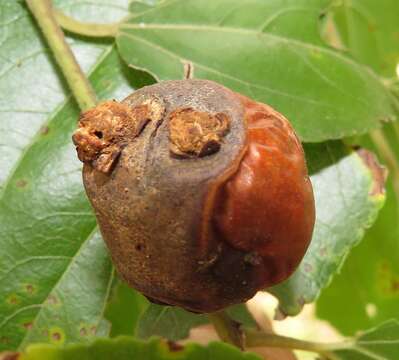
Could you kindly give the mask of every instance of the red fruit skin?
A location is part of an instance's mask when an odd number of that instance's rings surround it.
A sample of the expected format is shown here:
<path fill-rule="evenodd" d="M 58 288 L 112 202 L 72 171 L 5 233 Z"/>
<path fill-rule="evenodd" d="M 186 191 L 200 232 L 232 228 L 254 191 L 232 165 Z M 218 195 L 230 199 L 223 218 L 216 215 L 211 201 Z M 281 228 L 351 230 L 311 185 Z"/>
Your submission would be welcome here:
<path fill-rule="evenodd" d="M 237 171 L 220 187 L 216 202 L 214 215 L 218 232 L 223 240 L 235 248 L 243 251 L 253 253 L 255 259 L 260 256 L 264 265 L 259 275 L 259 287 L 270 287 L 288 278 L 298 266 L 306 251 L 311 239 L 315 220 L 315 210 L 312 186 L 308 176 L 304 153 L 301 144 L 289 122 L 280 114 L 267 105 L 255 102 L 248 98 L 237 94 L 245 109 L 245 120 L 247 124 L 247 140 L 246 149 Z"/>

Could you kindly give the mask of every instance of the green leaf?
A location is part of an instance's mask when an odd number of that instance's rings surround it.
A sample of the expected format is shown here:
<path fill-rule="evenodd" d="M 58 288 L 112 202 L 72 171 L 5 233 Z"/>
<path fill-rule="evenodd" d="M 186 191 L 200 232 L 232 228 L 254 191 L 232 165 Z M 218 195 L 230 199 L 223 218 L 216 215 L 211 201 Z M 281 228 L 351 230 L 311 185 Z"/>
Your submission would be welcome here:
<path fill-rule="evenodd" d="M 392 78 L 396 77 L 396 68 L 399 61 L 399 41 L 398 36 L 399 8 L 397 0 L 353 0 L 351 1 L 334 1 L 330 11 L 331 16 L 337 27 L 341 47 L 349 51 L 359 61 L 370 66 L 379 74 L 386 77 Z"/>
<path fill-rule="evenodd" d="M 47 345 L 32 345 L 27 348 L 20 358 L 20 360 L 95 360 L 107 360 L 111 359 L 126 360 L 170 360 L 174 359 L 189 360 L 261 360 L 257 355 L 241 351 L 236 348 L 224 343 L 218 342 L 211 343 L 206 347 L 195 344 L 190 344 L 183 347 L 172 343 L 167 343 L 158 339 L 152 339 L 146 342 L 127 337 L 120 337 L 113 339 L 99 339 L 89 345 L 72 345 L 64 348 Z"/>
<path fill-rule="evenodd" d="M 373 227 L 367 233 L 360 245 L 351 252 L 340 273 L 323 293 L 317 303 L 317 313 L 319 317 L 327 320 L 344 334 L 349 335 L 360 329 L 365 329 L 375 326 L 389 318 L 395 318 L 399 320 L 398 310 L 399 292 L 399 265 L 397 260 L 399 256 L 398 240 L 399 236 L 399 203 L 393 188 L 393 180 L 388 178 L 386 203 Z M 390 143 L 395 145 L 396 141 L 392 127 L 387 127 L 383 132 Z M 361 144 L 373 150 L 377 150 L 368 138 L 363 138 Z M 399 147 L 391 146 L 399 159 Z M 341 294 L 350 293 L 350 302 Z M 342 314 L 350 314 L 350 316 L 342 316 Z"/>
<path fill-rule="evenodd" d="M 6 100 L 1 102 L 1 146 L 7 156 L 1 158 L 2 187 L 0 193 L 0 349 L 11 349 L 22 348 L 32 341 L 64 343 L 84 341 L 96 335 L 106 335 L 110 326 L 103 319 L 103 312 L 109 293 L 109 285 L 112 279 L 112 267 L 102 240 L 95 230 L 96 222 L 83 190 L 81 178 L 81 167 L 70 138 L 80 111 L 73 100 L 66 100 L 66 93 L 58 79 L 59 75 L 51 62 L 48 52 L 41 42 L 25 7 L 14 1 L 2 1 L 0 7 L 3 18 L 2 26 L 7 27 L 1 51 L 9 50 L 12 64 L 2 61 L 0 84 L 2 94 L 7 94 Z M 121 97 L 129 93 L 133 84 L 114 49 L 104 45 L 89 45 L 76 41 L 83 57 L 84 69 L 97 60 L 91 72 L 90 79 L 99 97 L 104 98 Z M 137 73 L 132 75 L 143 85 L 149 78 Z M 72 1 L 59 1 L 58 5 L 72 6 Z M 19 56 L 22 62 L 20 66 L 15 65 Z M 25 47 L 32 52 L 30 57 Z"/>
<path fill-rule="evenodd" d="M 398 249 L 399 229 L 398 225 L 399 213 L 399 200 L 395 195 L 391 178 L 388 183 L 386 204 L 382 210 L 376 223 L 367 233 L 360 246 L 351 253 L 341 272 L 321 296 L 317 304 L 317 312 L 320 317 L 328 320 L 344 334 L 351 334 L 359 329 L 365 329 L 393 317 L 399 319 L 397 308 L 399 296 L 398 286 L 399 282 Z M 396 76 L 396 67 L 399 62 L 399 47 L 398 34 L 399 12 L 398 2 L 394 0 L 384 0 L 377 2 L 370 0 L 354 0 L 350 2 L 343 2 L 331 8 L 331 13 L 342 43 L 350 53 L 360 61 L 372 67 L 381 75 L 392 78 Z M 384 134 L 399 160 L 399 152 L 397 144 L 398 139 L 394 137 L 395 131 L 389 126 L 384 129 Z M 360 140 L 366 147 L 379 151 L 366 137 Z M 351 295 L 349 302 L 341 295 L 349 291 Z M 343 313 L 349 313 L 350 317 L 342 316 Z"/>
<path fill-rule="evenodd" d="M 111 324 L 111 331 L 110 336 L 115 337 L 121 335 L 133 335 L 136 331 L 137 326 L 140 317 L 150 304 L 145 297 L 119 280 L 118 280 L 114 288 L 112 296 L 107 306 L 105 317 Z"/>
<path fill-rule="evenodd" d="M 319 295 L 321 290 L 329 284 L 334 274 L 339 271 L 345 259 L 351 250 L 362 238 L 366 229 L 372 225 L 385 199 L 383 192 L 383 180 L 380 176 L 378 165 L 371 157 L 370 153 L 350 151 L 340 142 L 327 142 L 322 144 L 306 145 L 305 150 L 312 182 L 314 187 L 316 206 L 316 223 L 311 244 L 304 258 L 296 272 L 286 281 L 268 290 L 279 298 L 279 309 L 285 315 L 297 315 L 305 303 L 314 302 Z M 347 300 L 343 292 L 341 296 Z"/>
<path fill-rule="evenodd" d="M 154 338 L 144 342 L 130 337 L 120 337 L 113 339 L 99 339 L 89 344 L 70 345 L 65 347 L 43 344 L 32 344 L 20 355 L 19 360 L 66 360 L 73 359 L 88 360 L 115 359 L 122 360 L 127 359 L 166 360 L 170 359 L 193 360 L 222 360 L 226 359 L 233 360 L 255 360 L 260 359 L 257 355 L 246 352 L 242 352 L 236 348 L 222 342 L 214 342 L 205 347 L 197 344 L 189 344 L 183 347 L 178 344 Z M 384 323 L 376 328 L 372 329 L 342 343 L 322 347 L 332 349 L 327 351 L 329 358 L 336 360 L 396 360 L 399 349 L 399 325 L 397 321 L 392 320 Z"/>
<path fill-rule="evenodd" d="M 351 345 L 349 349 L 334 352 L 334 359 L 339 360 L 395 360 L 398 358 L 399 350 L 399 322 L 394 320 L 390 320 L 373 329 L 367 331 L 357 336 L 353 345 Z"/>
<path fill-rule="evenodd" d="M 152 336 L 160 336 L 173 341 L 188 338 L 190 329 L 197 326 L 209 323 L 207 315 L 196 314 L 189 312 L 177 307 L 173 307 L 153 304 L 151 304 L 143 314 L 140 319 L 137 330 L 137 335 L 139 338 L 146 339 Z M 227 313 L 236 321 L 249 327 L 255 327 L 256 323 L 252 316 L 249 312 L 245 304 L 239 304 L 226 309 Z"/>
<path fill-rule="evenodd" d="M 177 307 L 173 307 L 153 304 L 151 304 L 143 314 L 139 321 L 136 335 L 142 339 L 146 339 L 152 336 L 160 336 L 168 339 L 174 341 L 186 338 L 188 337 L 190 329 L 197 326 L 208 323 L 207 315 L 194 314 Z"/>
<path fill-rule="evenodd" d="M 376 75 L 341 52 L 335 51 L 322 42 L 319 30 L 319 18 L 329 2 L 328 0 L 252 0 L 243 2 L 239 0 L 202 0 L 168 0 L 140 13 L 134 13 L 121 24 L 117 38 L 118 48 L 125 61 L 131 66 L 149 71 L 160 80 L 183 78 L 185 69 L 190 63 L 195 77 L 214 80 L 234 90 L 271 105 L 288 117 L 304 141 L 314 142 L 366 132 L 379 126 L 380 121 L 394 118 L 393 100 L 387 90 Z"/>
<path fill-rule="evenodd" d="M 69 98 L 68 91 L 58 79 L 57 69 L 51 61 L 51 56 L 41 42 L 25 7 L 19 2 L 8 0 L 0 3 L 4 40 L 0 46 L 1 51 L 8 54 L 14 66 L 2 58 L 1 67 L 0 89 L 5 98 L 0 99 L 1 148 L 7 156 L 0 158 L 1 180 L 0 207 L 0 349 L 18 349 L 33 341 L 64 343 L 84 341 L 96 335 L 107 335 L 110 326 L 103 319 L 104 306 L 108 299 L 112 272 L 106 251 L 100 238 L 95 232 L 95 220 L 85 196 L 81 182 L 80 166 L 70 139 L 79 112 L 74 101 Z M 133 88 L 153 81 L 147 76 L 129 70 L 120 63 L 117 53 L 108 44 L 97 42 L 91 46 L 82 40 L 69 40 L 75 46 L 86 71 L 93 63 L 90 80 L 100 98 L 124 98 Z M 365 190 L 364 183 L 369 181 L 369 173 L 351 172 L 351 197 L 361 197 Z M 330 157 L 323 146 L 319 148 L 315 144 L 314 167 L 327 162 L 331 168 L 335 160 Z M 81 9 L 87 4 L 87 21 L 94 10 L 91 3 L 60 0 L 57 5 L 66 8 L 75 16 L 72 10 L 76 4 Z M 356 229 L 357 223 L 348 215 L 333 224 L 345 228 Z M 320 185 L 333 183 L 338 180 L 335 171 L 326 171 Z M 109 0 L 108 17 L 111 12 L 115 3 Z M 26 48 L 34 50 L 31 57 L 25 52 Z M 18 55 L 23 59 L 19 67 Z M 366 210 L 370 204 L 365 202 Z M 106 0 L 101 3 L 106 6 Z"/>
<path fill-rule="evenodd" d="M 23 1 L 7 0 L 1 0 L 0 5 L 0 70 L 0 124 L 0 191 L 9 177 L 15 169 L 16 164 L 26 149 L 41 133 L 47 131 L 46 123 L 51 115 L 69 95 L 69 91 L 63 78 L 56 70 L 56 65 L 36 26 Z M 116 4 L 121 6 L 128 0 L 106 0 L 96 5 L 96 12 L 93 11 L 93 5 L 84 4 L 71 0 L 58 0 L 53 3 L 58 7 L 88 21 L 95 21 L 118 20 L 126 13 L 127 3 L 123 12 L 121 8 L 116 9 Z M 90 43 L 81 39 L 67 38 L 68 42 L 84 71 L 90 70 L 107 47 L 107 43 L 102 42 Z"/>

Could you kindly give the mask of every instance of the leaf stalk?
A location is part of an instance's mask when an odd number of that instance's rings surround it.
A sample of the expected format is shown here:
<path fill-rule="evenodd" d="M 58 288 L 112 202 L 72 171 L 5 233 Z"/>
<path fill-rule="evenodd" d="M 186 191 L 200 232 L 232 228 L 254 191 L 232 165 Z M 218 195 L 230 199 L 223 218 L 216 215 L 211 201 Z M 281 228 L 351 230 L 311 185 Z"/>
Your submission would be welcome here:
<path fill-rule="evenodd" d="M 115 37 L 117 33 L 119 27 L 119 23 L 106 24 L 90 23 L 82 22 L 75 19 L 69 16 L 58 10 L 54 10 L 54 15 L 59 25 L 65 30 L 69 32 L 85 36 L 92 37 Z"/>

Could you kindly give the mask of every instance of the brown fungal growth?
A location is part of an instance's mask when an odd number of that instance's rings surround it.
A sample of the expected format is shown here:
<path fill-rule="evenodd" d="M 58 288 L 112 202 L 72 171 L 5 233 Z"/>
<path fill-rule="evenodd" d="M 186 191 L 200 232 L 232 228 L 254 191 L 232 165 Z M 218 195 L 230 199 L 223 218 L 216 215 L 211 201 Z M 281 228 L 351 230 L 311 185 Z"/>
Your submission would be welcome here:
<path fill-rule="evenodd" d="M 228 132 L 229 124 L 228 117 L 222 113 L 218 113 L 214 115 L 206 112 L 202 112 L 189 108 L 176 110 L 170 115 L 169 126 L 169 137 L 171 142 L 170 149 L 173 154 L 185 157 L 194 156 L 204 156 L 209 155 L 219 150 L 224 135 Z"/>
<path fill-rule="evenodd" d="M 100 228 L 117 270 L 127 283 L 158 303 L 177 305 L 195 312 L 213 312 L 230 305 L 248 300 L 259 290 L 283 281 L 296 269 L 310 243 L 314 222 L 314 199 L 302 148 L 289 122 L 281 115 L 266 105 L 255 102 L 211 81 L 199 80 L 164 81 L 138 90 L 121 102 L 106 102 L 82 115 L 74 139 L 79 157 L 84 163 L 83 175 L 86 191 L 95 211 Z"/>
<path fill-rule="evenodd" d="M 163 108 L 161 104 L 154 99 L 145 101 L 139 106 L 132 108 L 124 104 L 113 101 L 107 101 L 100 104 L 96 107 L 81 114 L 79 121 L 78 127 L 73 136 L 73 141 L 76 146 L 79 159 L 83 162 L 92 164 L 94 168 L 104 173 L 110 172 L 122 149 L 128 141 L 139 135 L 141 131 L 148 121 L 160 119 L 162 115 Z"/>
<path fill-rule="evenodd" d="M 376 196 L 384 194 L 385 190 L 385 182 L 387 178 L 388 172 L 386 168 L 380 165 L 376 156 L 371 152 L 362 148 L 360 148 L 355 150 L 371 173 L 373 178 L 373 185 L 370 191 L 370 196 Z"/>

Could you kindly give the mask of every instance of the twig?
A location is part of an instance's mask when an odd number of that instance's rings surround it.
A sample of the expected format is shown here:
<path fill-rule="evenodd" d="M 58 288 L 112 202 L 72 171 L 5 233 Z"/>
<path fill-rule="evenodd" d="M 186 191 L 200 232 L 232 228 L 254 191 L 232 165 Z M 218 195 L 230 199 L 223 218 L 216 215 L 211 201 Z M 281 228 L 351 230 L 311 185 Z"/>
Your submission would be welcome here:
<path fill-rule="evenodd" d="M 66 79 L 79 106 L 83 110 L 93 107 L 96 103 L 96 96 L 91 86 L 76 60 L 69 46 L 66 42 L 64 35 L 54 16 L 51 0 L 26 0 L 30 9 L 41 29 L 54 55 L 57 62 L 61 69 L 63 74 Z"/>
<path fill-rule="evenodd" d="M 220 311 L 212 314 L 207 314 L 216 331 L 220 339 L 237 347 L 243 350 L 244 346 L 244 341 L 243 334 L 240 328 L 240 324 L 235 321 L 224 311 Z"/>
<path fill-rule="evenodd" d="M 309 351 L 317 353 L 325 357 L 325 358 L 334 360 L 336 357 L 333 352 L 338 350 L 353 349 L 355 345 L 353 340 L 348 340 L 337 343 L 326 343 L 307 341 L 263 332 L 251 329 L 247 329 L 245 332 L 245 347 L 263 347 L 280 348 Z"/>

